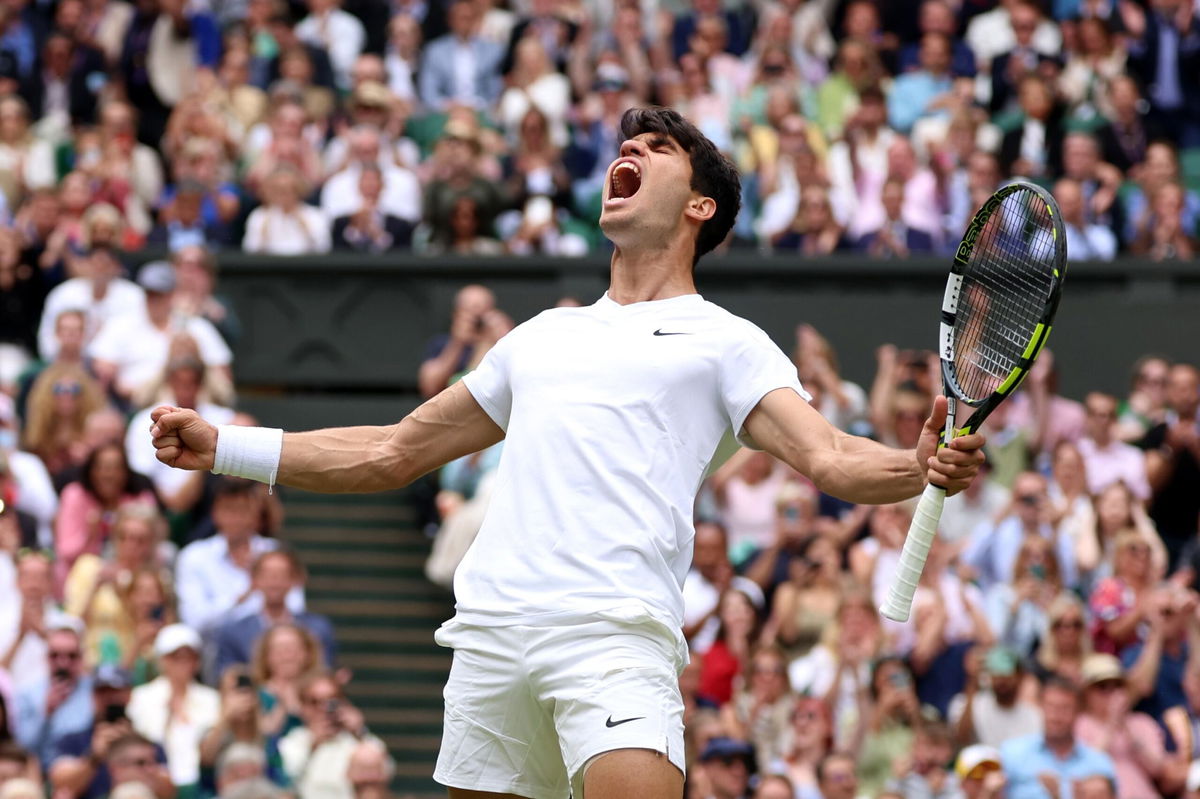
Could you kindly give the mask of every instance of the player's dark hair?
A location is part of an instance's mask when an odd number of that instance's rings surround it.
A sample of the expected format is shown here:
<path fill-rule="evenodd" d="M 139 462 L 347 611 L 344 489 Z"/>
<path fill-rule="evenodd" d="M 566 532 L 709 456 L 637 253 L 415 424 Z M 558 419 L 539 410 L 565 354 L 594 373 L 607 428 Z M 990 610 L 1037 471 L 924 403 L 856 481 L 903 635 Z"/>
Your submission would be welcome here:
<path fill-rule="evenodd" d="M 740 208 L 741 196 L 740 176 L 736 166 L 718 150 L 716 146 L 691 123 L 674 110 L 658 107 L 645 108 L 632 108 L 626 111 L 621 120 L 622 139 L 629 139 L 642 134 L 655 133 L 667 135 L 689 154 L 692 171 L 690 187 L 704 196 L 712 198 L 717 206 L 712 217 L 701 225 L 696 241 L 693 264 L 723 241 L 731 230 Z"/>

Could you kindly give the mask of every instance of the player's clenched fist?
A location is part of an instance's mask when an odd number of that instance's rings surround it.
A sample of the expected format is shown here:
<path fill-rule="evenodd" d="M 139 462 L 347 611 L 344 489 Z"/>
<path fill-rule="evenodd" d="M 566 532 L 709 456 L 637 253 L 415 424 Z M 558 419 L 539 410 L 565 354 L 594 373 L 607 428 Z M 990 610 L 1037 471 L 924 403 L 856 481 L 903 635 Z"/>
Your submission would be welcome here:
<path fill-rule="evenodd" d="M 161 405 L 151 412 L 152 425 L 150 431 L 157 458 L 162 462 L 172 467 L 189 470 L 211 470 L 214 466 L 217 438 L 217 428 L 205 421 L 193 410 Z"/>

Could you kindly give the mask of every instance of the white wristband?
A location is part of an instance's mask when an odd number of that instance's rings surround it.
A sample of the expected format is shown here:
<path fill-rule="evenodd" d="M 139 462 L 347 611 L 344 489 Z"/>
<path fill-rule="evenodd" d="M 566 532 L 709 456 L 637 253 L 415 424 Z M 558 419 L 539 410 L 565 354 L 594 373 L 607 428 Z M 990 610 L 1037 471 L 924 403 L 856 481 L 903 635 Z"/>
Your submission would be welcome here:
<path fill-rule="evenodd" d="M 215 457 L 212 472 L 216 474 L 225 474 L 250 479 L 273 486 L 277 476 L 282 448 L 283 430 L 275 428 L 253 427 L 230 425 L 219 425 Z"/>

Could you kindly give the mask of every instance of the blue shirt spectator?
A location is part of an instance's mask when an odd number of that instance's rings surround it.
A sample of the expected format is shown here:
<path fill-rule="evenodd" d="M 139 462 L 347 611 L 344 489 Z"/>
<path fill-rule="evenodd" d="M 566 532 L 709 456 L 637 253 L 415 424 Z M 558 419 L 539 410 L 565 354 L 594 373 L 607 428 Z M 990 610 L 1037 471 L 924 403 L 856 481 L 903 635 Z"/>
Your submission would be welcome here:
<path fill-rule="evenodd" d="M 890 127 L 907 134 L 921 117 L 941 112 L 937 101 L 953 89 L 953 81 L 949 71 L 951 63 L 951 46 L 949 38 L 941 34 L 929 33 L 922 38 L 920 46 L 920 70 L 902 75 L 895 80 L 888 99 L 888 116 Z"/>
<path fill-rule="evenodd" d="M 50 677 L 31 682 L 19 692 L 16 698 L 15 735 L 18 742 L 26 749 L 36 754 L 44 765 L 49 764 L 59 749 L 60 743 L 67 735 L 92 728 L 93 718 L 92 678 L 82 673 L 82 651 L 77 630 L 64 627 L 49 631 L 47 642 L 47 655 L 50 666 Z"/>

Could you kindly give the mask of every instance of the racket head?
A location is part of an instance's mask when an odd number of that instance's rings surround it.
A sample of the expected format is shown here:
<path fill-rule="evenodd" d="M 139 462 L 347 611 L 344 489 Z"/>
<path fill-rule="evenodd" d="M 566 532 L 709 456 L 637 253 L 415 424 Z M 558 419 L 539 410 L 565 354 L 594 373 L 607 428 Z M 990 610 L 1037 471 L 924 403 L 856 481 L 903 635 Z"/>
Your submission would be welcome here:
<path fill-rule="evenodd" d="M 1050 193 L 1035 184 L 1019 181 L 1000 188 L 974 215 L 956 252 L 943 302 L 939 349 L 945 393 L 975 410 L 966 423 L 953 431 L 956 437 L 976 430 L 990 412 L 1019 387 L 1048 338 L 1060 300 L 1066 271 L 1066 235 L 1057 205 Z"/>

